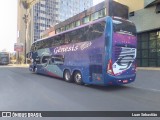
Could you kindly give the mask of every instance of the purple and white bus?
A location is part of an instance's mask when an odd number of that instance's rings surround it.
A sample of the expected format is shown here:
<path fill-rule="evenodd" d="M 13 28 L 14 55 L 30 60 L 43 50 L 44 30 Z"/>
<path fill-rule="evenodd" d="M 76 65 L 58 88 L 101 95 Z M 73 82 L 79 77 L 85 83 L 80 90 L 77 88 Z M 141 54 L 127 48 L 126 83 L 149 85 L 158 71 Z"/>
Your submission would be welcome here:
<path fill-rule="evenodd" d="M 131 21 L 122 19 L 117 17 L 105 17 L 88 23 L 75 28 L 71 30 L 68 30 L 50 37 L 39 40 L 33 43 L 31 49 L 30 53 L 30 57 L 32 62 L 30 65 L 29 70 L 36 73 L 43 74 L 56 77 L 61 78 L 68 82 L 74 82 L 78 84 L 83 84 L 106 85 L 120 85 L 130 83 L 134 81 L 136 76 L 136 50 L 137 52 L 136 45 L 137 47 L 136 29 L 135 25 Z"/>

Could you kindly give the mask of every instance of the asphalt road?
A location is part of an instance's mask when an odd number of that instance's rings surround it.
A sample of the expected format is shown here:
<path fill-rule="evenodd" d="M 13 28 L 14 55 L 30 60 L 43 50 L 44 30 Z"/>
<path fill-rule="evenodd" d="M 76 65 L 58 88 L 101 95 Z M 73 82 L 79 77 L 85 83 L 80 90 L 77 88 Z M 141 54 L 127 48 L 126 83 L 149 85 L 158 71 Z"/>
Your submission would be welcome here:
<path fill-rule="evenodd" d="M 135 82 L 124 86 L 107 87 L 97 86 L 85 86 L 77 85 L 73 83 L 68 83 L 62 80 L 51 77 L 40 75 L 34 74 L 28 71 L 28 68 L 24 67 L 8 66 L 0 66 L 0 111 L 160 111 L 160 71 L 146 70 L 139 70 L 137 73 L 137 77 Z M 88 120 L 93 120 L 98 118 L 86 118 Z M 129 118 L 120 118 L 124 120 Z M 55 119 L 60 120 L 60 117 Z M 65 119 L 70 120 L 70 117 Z M 114 117 L 109 119 L 114 120 Z M 78 118 L 86 120 L 85 118 Z M 143 118 L 139 118 L 140 120 Z M 148 118 L 144 118 L 145 120 Z M 147 119 L 150 120 L 151 118 Z M 103 119 L 106 120 L 106 118 Z"/>

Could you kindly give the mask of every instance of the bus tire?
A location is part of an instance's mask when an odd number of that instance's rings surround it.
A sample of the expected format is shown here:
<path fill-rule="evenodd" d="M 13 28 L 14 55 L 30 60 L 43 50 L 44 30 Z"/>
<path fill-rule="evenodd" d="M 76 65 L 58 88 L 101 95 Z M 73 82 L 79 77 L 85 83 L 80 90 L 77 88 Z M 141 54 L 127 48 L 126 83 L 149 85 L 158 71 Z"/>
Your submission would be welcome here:
<path fill-rule="evenodd" d="M 72 82 L 73 81 L 72 76 L 69 70 L 65 70 L 64 73 L 64 80 L 67 82 Z"/>
<path fill-rule="evenodd" d="M 75 83 L 79 85 L 83 85 L 84 83 L 82 79 L 82 75 L 80 71 L 75 71 L 74 74 L 73 78 L 74 78 Z"/>

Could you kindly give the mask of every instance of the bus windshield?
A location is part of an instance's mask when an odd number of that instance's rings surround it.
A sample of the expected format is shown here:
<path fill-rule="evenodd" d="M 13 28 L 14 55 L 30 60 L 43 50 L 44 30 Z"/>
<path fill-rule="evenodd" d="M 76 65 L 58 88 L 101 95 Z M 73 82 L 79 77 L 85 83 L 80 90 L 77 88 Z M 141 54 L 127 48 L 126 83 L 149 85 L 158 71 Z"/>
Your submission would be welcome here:
<path fill-rule="evenodd" d="M 121 19 L 113 18 L 113 28 L 114 32 L 120 33 L 123 34 L 134 35 L 135 37 L 136 33 L 136 29 L 135 25 L 131 22 L 129 21 L 125 21 Z"/>

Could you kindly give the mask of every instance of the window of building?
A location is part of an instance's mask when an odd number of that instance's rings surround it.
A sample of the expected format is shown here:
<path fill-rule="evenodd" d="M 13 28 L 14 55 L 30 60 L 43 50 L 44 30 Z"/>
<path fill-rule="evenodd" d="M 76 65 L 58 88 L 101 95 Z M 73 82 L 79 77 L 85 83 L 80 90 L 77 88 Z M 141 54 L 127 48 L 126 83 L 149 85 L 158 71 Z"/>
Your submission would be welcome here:
<path fill-rule="evenodd" d="M 66 30 L 70 29 L 69 28 L 69 25 L 66 25 Z"/>
<path fill-rule="evenodd" d="M 105 10 L 107 9 L 103 9 L 99 11 L 98 14 L 98 18 L 102 18 L 102 17 L 106 16 L 106 11 Z"/>
<path fill-rule="evenodd" d="M 151 67 L 160 66 L 160 61 L 159 63 L 160 57 L 160 30 L 156 30 L 158 31 L 154 31 L 142 33 L 138 34 L 138 45 L 137 50 L 138 48 L 137 55 L 138 66 L 147 67 L 147 66 Z"/>
<path fill-rule="evenodd" d="M 142 58 L 148 58 L 148 50 L 142 50 Z"/>
<path fill-rule="evenodd" d="M 142 66 L 143 67 L 147 67 L 148 65 L 148 59 L 142 59 L 141 67 Z"/>
<path fill-rule="evenodd" d="M 65 27 L 61 27 L 61 32 L 64 31 L 65 31 Z"/>
<path fill-rule="evenodd" d="M 159 2 L 156 6 L 156 10 L 155 11 L 156 13 L 160 13 L 160 4 Z"/>
<path fill-rule="evenodd" d="M 78 27 L 76 26 L 80 26 L 80 20 L 79 20 L 75 22 L 75 26 Z"/>
<path fill-rule="evenodd" d="M 83 24 L 88 23 L 90 20 L 90 16 L 87 16 L 83 18 L 82 21 Z"/>
<path fill-rule="evenodd" d="M 155 49 L 149 49 L 149 58 L 157 58 L 157 50 Z"/>
<path fill-rule="evenodd" d="M 155 59 L 149 59 L 149 67 L 156 67 L 157 65 L 157 60 Z"/>
<path fill-rule="evenodd" d="M 151 42 L 150 40 L 149 47 L 150 48 L 156 48 L 156 40 L 152 40 Z"/>
<path fill-rule="evenodd" d="M 75 27 L 75 22 L 69 24 L 69 29 L 71 29 Z"/>
<path fill-rule="evenodd" d="M 149 45 L 148 41 L 145 41 L 141 42 L 141 45 L 142 49 L 148 49 L 148 43 Z"/>
<path fill-rule="evenodd" d="M 98 19 L 98 12 L 94 12 L 96 13 L 91 14 L 91 21 Z"/>

